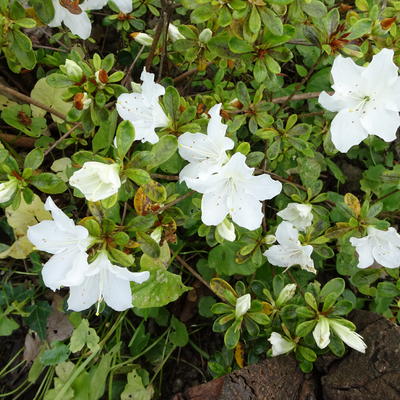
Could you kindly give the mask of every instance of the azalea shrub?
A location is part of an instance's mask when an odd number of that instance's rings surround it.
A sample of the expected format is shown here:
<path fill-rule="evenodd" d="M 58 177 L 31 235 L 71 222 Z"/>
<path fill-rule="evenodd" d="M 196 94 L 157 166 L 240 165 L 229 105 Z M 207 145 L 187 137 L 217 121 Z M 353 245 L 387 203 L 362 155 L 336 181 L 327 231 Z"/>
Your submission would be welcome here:
<path fill-rule="evenodd" d="M 200 373 L 204 382 L 265 358 L 291 353 L 304 373 L 312 371 L 315 361 L 326 353 L 340 358 L 348 351 L 368 352 L 368 342 L 359 334 L 350 314 L 358 308 L 373 311 L 400 323 L 400 236 L 398 230 L 400 195 L 399 143 L 400 107 L 398 1 L 357 0 L 348 4 L 331 0 L 27 0 L 0 0 L 1 47 L 0 90 L 2 130 L 0 134 L 0 254 L 1 262 L 0 315 L 2 397 L 53 400 L 80 399 L 163 399 L 192 384 L 191 379 L 172 389 L 173 370 L 183 362 Z M 192 354 L 181 362 L 180 354 Z"/>

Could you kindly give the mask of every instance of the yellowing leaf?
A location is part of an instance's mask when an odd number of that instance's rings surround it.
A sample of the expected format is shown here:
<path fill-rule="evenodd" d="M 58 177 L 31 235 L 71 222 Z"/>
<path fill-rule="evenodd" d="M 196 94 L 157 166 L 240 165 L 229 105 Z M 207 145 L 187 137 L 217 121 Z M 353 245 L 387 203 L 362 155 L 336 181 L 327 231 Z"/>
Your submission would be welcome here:
<path fill-rule="evenodd" d="M 358 217 L 360 213 L 361 207 L 360 203 L 357 197 L 354 195 L 350 193 L 346 193 L 344 197 L 344 200 L 347 206 L 348 205 L 350 207 L 354 214 L 354 216 Z"/>
<path fill-rule="evenodd" d="M 43 220 L 51 220 L 51 214 L 44 209 L 44 205 L 40 198 L 36 195 L 35 195 L 31 204 L 27 204 L 22 197 L 18 210 L 13 210 L 11 206 L 7 207 L 5 211 L 8 223 L 13 229 L 16 240 L 8 249 L 0 254 L 0 259 L 8 257 L 12 257 L 18 259 L 24 259 L 33 251 L 33 246 L 26 236 L 28 227 L 34 225 Z"/>
<path fill-rule="evenodd" d="M 72 106 L 72 103 L 69 103 L 62 100 L 62 96 L 65 92 L 65 88 L 54 88 L 48 85 L 46 78 L 41 78 L 43 79 L 39 79 L 31 92 L 31 97 L 40 102 L 48 106 L 61 113 L 66 114 L 68 113 Z M 32 114 L 35 117 L 43 117 L 46 113 L 46 111 L 42 109 L 32 105 L 31 104 Z M 51 116 L 55 122 L 60 123 L 64 122 L 63 120 L 57 117 L 52 114 Z"/>
<path fill-rule="evenodd" d="M 244 367 L 244 347 L 242 343 L 240 342 L 236 345 L 234 353 L 235 359 L 236 362 L 239 367 L 242 368 Z"/>

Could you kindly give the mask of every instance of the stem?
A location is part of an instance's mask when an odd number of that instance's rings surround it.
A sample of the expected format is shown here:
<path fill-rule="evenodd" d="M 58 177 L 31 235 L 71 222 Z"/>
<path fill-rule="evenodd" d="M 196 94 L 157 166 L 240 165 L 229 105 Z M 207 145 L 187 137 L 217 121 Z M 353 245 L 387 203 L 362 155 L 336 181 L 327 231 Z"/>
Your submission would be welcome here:
<path fill-rule="evenodd" d="M 152 172 L 151 177 L 157 179 L 162 179 L 172 181 L 177 181 L 179 180 L 179 176 L 177 175 L 166 175 L 154 173 L 153 174 Z"/>
<path fill-rule="evenodd" d="M 73 131 L 82 126 L 82 122 L 80 122 L 76 124 L 69 130 L 57 140 L 45 151 L 44 156 L 45 156 L 51 152 L 57 145 L 69 136 Z"/>
<path fill-rule="evenodd" d="M 175 84 L 176 84 L 184 80 L 188 77 L 200 71 L 198 69 L 197 67 L 183 73 L 180 75 L 179 75 L 173 79 L 174 83 Z M 207 67 L 213 64 L 213 62 L 209 62 L 206 64 L 206 68 Z"/>
<path fill-rule="evenodd" d="M 124 79 L 121 83 L 121 85 L 127 87 L 131 84 L 132 80 L 131 77 L 131 73 L 134 67 L 140 56 L 144 50 L 146 46 L 143 45 L 138 52 L 135 58 L 129 67 L 127 71 L 126 75 Z"/>
<path fill-rule="evenodd" d="M 191 196 L 196 192 L 192 190 L 183 195 L 179 197 L 173 201 L 160 208 L 157 212 L 159 214 L 183 200 Z"/>
<path fill-rule="evenodd" d="M 0 133 L 0 139 L 6 142 L 6 143 L 14 145 L 18 147 L 32 148 L 34 147 L 35 139 L 30 137 L 20 136 L 4 133 Z"/>
<path fill-rule="evenodd" d="M 157 25 L 155 33 L 150 51 L 148 57 L 147 56 L 145 67 L 147 71 L 150 71 L 152 63 L 158 43 L 162 32 L 163 24 L 163 17 L 164 13 L 161 13 L 161 17 Z"/>
<path fill-rule="evenodd" d="M 255 170 L 256 174 L 260 174 L 265 173 L 278 180 L 285 183 L 291 184 L 306 192 L 308 190 L 303 186 L 301 185 L 291 181 L 288 179 L 281 177 L 281 176 L 267 170 L 263 169 L 257 169 Z"/>
<path fill-rule="evenodd" d="M 3 93 L 7 95 L 7 94 L 16 98 L 22 101 L 36 106 L 60 118 L 61 119 L 66 120 L 66 115 L 65 115 L 54 109 L 34 99 L 19 92 L 0 83 L 0 93 Z"/>

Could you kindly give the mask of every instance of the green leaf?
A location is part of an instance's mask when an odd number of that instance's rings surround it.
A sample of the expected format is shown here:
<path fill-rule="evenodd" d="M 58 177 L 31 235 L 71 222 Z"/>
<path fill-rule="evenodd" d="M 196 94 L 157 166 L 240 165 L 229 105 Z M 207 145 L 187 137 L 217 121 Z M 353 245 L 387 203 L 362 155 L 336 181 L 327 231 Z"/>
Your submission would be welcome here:
<path fill-rule="evenodd" d="M 78 326 L 73 332 L 72 336 L 71 336 L 69 348 L 71 352 L 75 353 L 82 350 L 86 344 L 90 351 L 94 352 L 99 349 L 99 338 L 95 330 L 89 327 L 89 323 L 87 319 L 83 319 Z"/>
<path fill-rule="evenodd" d="M 140 245 L 143 252 L 153 258 L 158 258 L 160 255 L 160 248 L 156 241 L 150 237 L 150 236 L 143 232 L 137 232 L 136 237 L 137 240 Z"/>
<path fill-rule="evenodd" d="M 151 182 L 152 180 L 150 174 L 146 171 L 142 169 L 134 168 L 130 168 L 124 171 L 124 172 L 129 179 L 130 179 L 138 185 L 140 186 L 145 185 Z"/>
<path fill-rule="evenodd" d="M 42 163 L 44 159 L 44 154 L 43 149 L 39 148 L 35 148 L 30 152 L 26 155 L 24 162 L 24 168 L 30 168 L 33 170 L 39 168 Z"/>
<path fill-rule="evenodd" d="M 317 358 L 317 356 L 315 352 L 311 349 L 310 348 L 298 345 L 296 348 L 296 353 L 297 353 L 305 360 L 310 362 L 314 362 Z"/>
<path fill-rule="evenodd" d="M 145 387 L 142 380 L 141 376 L 135 370 L 127 374 L 127 383 L 121 395 L 121 400 L 151 400 L 153 396 L 154 392 L 152 386 Z"/>
<path fill-rule="evenodd" d="M 163 97 L 163 103 L 165 107 L 167 114 L 172 120 L 173 121 L 177 121 L 178 119 L 180 103 L 180 97 L 178 91 L 172 86 L 168 86 L 166 89 L 165 94 Z"/>
<path fill-rule="evenodd" d="M 48 24 L 52 19 L 53 21 L 55 11 L 54 8 L 52 0 L 30 0 L 30 2 L 39 18 L 41 19 L 44 24 Z"/>
<path fill-rule="evenodd" d="M 63 193 L 67 188 L 66 184 L 60 179 L 60 177 L 52 173 L 41 173 L 38 175 L 32 176 L 29 183 L 30 183 L 38 189 L 43 192 L 49 194 L 54 194 Z"/>
<path fill-rule="evenodd" d="M 36 58 L 35 54 L 32 49 L 32 44 L 29 38 L 24 34 L 17 30 L 9 31 L 8 36 L 10 43 L 10 48 L 14 53 L 17 59 L 21 66 L 29 70 L 31 70 L 35 67 L 36 63 Z"/>
<path fill-rule="evenodd" d="M 317 322 L 316 320 L 312 320 L 310 321 L 306 321 L 299 324 L 296 328 L 296 336 L 304 337 L 305 336 L 309 334 L 314 328 Z"/>
<path fill-rule="evenodd" d="M 189 341 L 189 336 L 186 327 L 183 323 L 173 316 L 172 315 L 171 322 L 171 326 L 172 330 L 169 336 L 170 341 L 176 346 L 181 347 L 183 347 L 187 345 Z"/>
<path fill-rule="evenodd" d="M 250 31 L 254 33 L 258 33 L 260 31 L 261 25 L 261 20 L 260 15 L 255 5 L 253 5 L 249 19 L 249 25 Z"/>
<path fill-rule="evenodd" d="M 363 36 L 371 32 L 372 26 L 372 20 L 368 18 L 363 18 L 358 20 L 355 24 L 351 26 L 350 30 L 350 34 L 346 39 L 352 40 Z"/>
<path fill-rule="evenodd" d="M 13 331 L 19 328 L 19 324 L 12 319 L 7 317 L 3 315 L 3 316 L 0 317 L 0 336 L 7 336 L 11 335 Z"/>
<path fill-rule="evenodd" d="M 151 151 L 152 159 L 148 164 L 147 169 L 152 169 L 160 165 L 169 160 L 176 151 L 178 146 L 177 139 L 174 135 L 166 135 L 161 137 L 159 141 L 154 145 Z"/>
<path fill-rule="evenodd" d="M 322 18 L 323 17 L 327 14 L 327 10 L 325 5 L 320 1 L 316 0 L 312 0 L 310 1 L 306 1 L 302 2 L 302 8 L 304 12 L 312 17 L 318 18 Z"/>
<path fill-rule="evenodd" d="M 120 123 L 117 129 L 116 136 L 117 152 L 119 156 L 122 160 L 131 147 L 135 139 L 135 131 L 134 127 L 130 121 L 126 120 Z"/>
<path fill-rule="evenodd" d="M 54 341 L 52 345 L 51 349 L 45 350 L 40 357 L 41 363 L 46 366 L 53 366 L 63 362 L 67 360 L 70 354 L 68 346 L 58 341 Z"/>
<path fill-rule="evenodd" d="M 46 336 L 47 319 L 50 314 L 52 309 L 48 303 L 44 301 L 39 301 L 35 304 L 30 306 L 26 310 L 31 314 L 25 319 L 30 329 L 31 329 L 38 333 L 40 339 L 45 340 Z"/>
<path fill-rule="evenodd" d="M 199 24 L 204 22 L 211 18 L 214 14 L 213 13 L 213 8 L 209 5 L 204 5 L 197 8 L 192 12 L 190 16 L 191 22 L 195 24 Z"/>
<path fill-rule="evenodd" d="M 172 273 L 166 270 L 162 264 L 161 266 L 156 261 L 152 267 L 142 268 L 142 271 L 147 270 L 150 272 L 150 278 L 141 284 L 132 283 L 133 302 L 133 306 L 138 308 L 161 307 L 174 301 L 182 294 L 191 289 L 183 284 L 181 280 L 181 276 Z"/>
<path fill-rule="evenodd" d="M 370 285 L 374 282 L 380 278 L 381 273 L 380 269 L 364 269 L 366 270 L 361 270 L 351 277 L 351 283 L 354 285 L 358 287 L 366 285 Z"/>
<path fill-rule="evenodd" d="M 235 320 L 232 325 L 228 328 L 224 336 L 224 341 L 225 345 L 228 349 L 232 349 L 236 347 L 237 343 L 239 342 L 240 336 L 241 319 L 237 320 Z"/>
<path fill-rule="evenodd" d="M 332 293 L 335 293 L 338 298 L 343 292 L 345 288 L 345 283 L 344 279 L 340 278 L 334 278 L 325 284 L 321 290 L 320 295 L 321 299 L 323 299 Z"/>
<path fill-rule="evenodd" d="M 229 49 L 234 53 L 238 54 L 249 53 L 253 51 L 253 46 L 247 42 L 238 38 L 235 36 L 229 40 Z"/>
<path fill-rule="evenodd" d="M 91 371 L 90 384 L 90 400 L 97 400 L 101 398 L 104 394 L 107 377 L 110 371 L 110 367 L 113 355 L 110 353 L 106 353 L 101 356 L 98 365 L 94 371 L 95 372 Z"/>
<path fill-rule="evenodd" d="M 93 138 L 92 143 L 93 152 L 97 152 L 103 149 L 107 150 L 111 145 L 113 141 L 115 129 L 116 127 L 118 115 L 116 110 L 113 110 L 109 115 L 106 121 L 101 121 L 100 127 Z"/>

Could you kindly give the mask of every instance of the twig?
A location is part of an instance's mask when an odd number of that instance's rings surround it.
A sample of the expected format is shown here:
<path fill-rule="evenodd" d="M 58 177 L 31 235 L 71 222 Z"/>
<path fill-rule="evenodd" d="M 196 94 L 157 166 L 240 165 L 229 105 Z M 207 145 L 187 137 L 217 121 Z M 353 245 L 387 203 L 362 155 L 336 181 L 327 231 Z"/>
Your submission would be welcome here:
<path fill-rule="evenodd" d="M 144 45 L 143 45 L 138 52 L 135 58 L 129 67 L 126 73 L 126 75 L 122 82 L 120 83 L 124 86 L 128 88 L 131 84 L 132 80 L 131 75 L 133 69 L 140 56 L 144 50 L 146 46 Z"/>
<path fill-rule="evenodd" d="M 80 122 L 76 124 L 69 130 L 57 140 L 45 151 L 44 156 L 45 156 L 51 152 L 58 144 L 69 136 L 73 131 L 82 126 L 82 122 Z"/>
<path fill-rule="evenodd" d="M 192 190 L 179 197 L 173 201 L 160 208 L 157 212 L 159 214 L 178 203 L 191 196 L 196 192 Z"/>
<path fill-rule="evenodd" d="M 317 98 L 322 93 L 320 92 L 310 92 L 306 93 L 303 93 L 295 95 L 286 96 L 274 98 L 269 101 L 276 104 L 282 103 L 286 103 L 289 101 L 301 100 L 305 100 L 313 98 Z M 330 95 L 331 95 L 335 92 L 332 91 L 330 92 L 326 92 Z"/>
<path fill-rule="evenodd" d="M 176 255 L 175 259 L 185 268 L 195 277 L 212 292 L 214 293 L 209 283 L 203 279 L 201 275 L 196 271 L 183 259 L 178 255 Z M 216 295 L 219 297 L 217 293 Z M 221 300 L 225 301 L 224 299 Z"/>
<path fill-rule="evenodd" d="M 65 115 L 54 109 L 34 99 L 19 92 L 0 83 L 0 93 L 2 93 L 7 94 L 16 98 L 22 101 L 36 106 L 60 118 L 61 119 L 66 120 L 66 115 Z"/>
<path fill-rule="evenodd" d="M 4 141 L 9 144 L 16 145 L 14 146 L 20 147 L 33 148 L 35 143 L 35 139 L 30 137 L 13 135 L 14 134 L 0 133 L 0 139 Z"/>
<path fill-rule="evenodd" d="M 41 48 L 49 50 L 61 52 L 66 53 L 68 53 L 68 51 L 64 49 L 57 48 L 49 46 L 32 43 L 32 47 L 37 48 Z"/>
<path fill-rule="evenodd" d="M 301 185 L 291 181 L 288 179 L 281 177 L 281 176 L 267 170 L 263 169 L 258 169 L 258 168 L 255 170 L 256 174 L 261 174 L 265 173 L 278 180 L 285 183 L 291 184 L 306 192 L 308 190 L 303 186 Z"/>
<path fill-rule="evenodd" d="M 157 26 L 150 51 L 148 57 L 147 57 L 145 66 L 147 71 L 150 71 L 152 63 L 158 43 L 162 32 L 163 24 L 163 13 L 161 13 L 161 17 L 157 25 Z"/>
<path fill-rule="evenodd" d="M 197 67 L 183 73 L 180 75 L 179 75 L 173 79 L 175 85 L 176 84 L 180 82 L 190 76 L 200 71 L 199 70 Z M 206 64 L 206 68 L 207 67 L 213 64 L 213 62 L 209 62 Z"/>
<path fill-rule="evenodd" d="M 179 176 L 177 175 L 166 175 L 154 173 L 150 174 L 152 178 L 158 179 L 162 179 L 170 181 L 177 181 L 179 180 Z"/>

